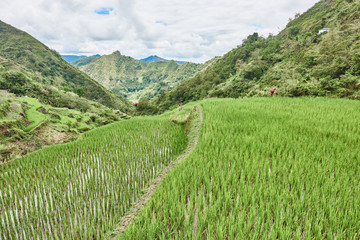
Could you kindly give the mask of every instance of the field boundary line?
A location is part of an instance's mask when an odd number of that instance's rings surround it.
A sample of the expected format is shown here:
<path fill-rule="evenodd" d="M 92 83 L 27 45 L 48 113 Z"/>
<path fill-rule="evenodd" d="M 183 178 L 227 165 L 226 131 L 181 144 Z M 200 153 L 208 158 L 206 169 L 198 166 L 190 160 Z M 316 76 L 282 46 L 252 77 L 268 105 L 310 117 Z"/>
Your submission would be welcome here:
<path fill-rule="evenodd" d="M 194 107 L 193 111 L 195 112 L 195 118 L 191 119 L 191 113 L 189 118 L 190 124 L 189 138 L 187 147 L 182 155 L 181 155 L 173 162 L 168 165 L 150 184 L 148 188 L 144 190 L 144 194 L 140 197 L 133 207 L 129 210 L 127 214 L 122 217 L 119 222 L 115 228 L 110 234 L 108 239 L 116 239 L 123 233 L 124 233 L 133 221 L 141 212 L 151 198 L 155 192 L 156 188 L 160 185 L 170 171 L 178 164 L 183 160 L 194 150 L 197 145 L 199 138 L 200 130 L 203 120 L 202 106 L 199 104 Z"/>

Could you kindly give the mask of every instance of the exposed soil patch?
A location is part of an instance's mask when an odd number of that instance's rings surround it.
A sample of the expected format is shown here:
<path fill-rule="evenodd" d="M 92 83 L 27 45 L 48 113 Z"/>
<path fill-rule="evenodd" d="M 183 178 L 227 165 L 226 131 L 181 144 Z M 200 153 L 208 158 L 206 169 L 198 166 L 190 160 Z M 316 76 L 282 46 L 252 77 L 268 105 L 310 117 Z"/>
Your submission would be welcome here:
<path fill-rule="evenodd" d="M 51 117 L 52 119 L 56 119 L 60 120 L 62 118 L 60 116 L 56 114 L 52 114 Z"/>
<path fill-rule="evenodd" d="M 0 166 L 17 160 L 31 152 L 38 150 L 47 145 L 51 145 L 56 144 L 67 142 L 72 139 L 77 135 L 69 132 L 60 132 L 55 130 L 48 126 L 45 126 L 38 129 L 34 135 L 36 137 L 30 137 L 26 135 L 17 137 L 11 141 L 8 141 L 4 146 L 6 147 L 0 153 Z M 3 126 L 0 126 L 0 134 L 5 135 L 10 131 Z M 14 135 L 13 133 L 9 135 Z"/>
<path fill-rule="evenodd" d="M 7 124 L 1 124 L 0 127 L 0 134 L 2 134 L 8 131 L 9 127 Z"/>
<path fill-rule="evenodd" d="M 49 127 L 45 127 L 39 134 L 39 140 L 42 141 L 47 144 L 56 144 L 65 142 L 69 139 L 69 135 L 65 133 L 54 130 Z"/>
<path fill-rule="evenodd" d="M 39 109 L 36 111 L 40 112 L 44 114 L 48 114 L 48 111 L 44 108 L 43 107 Z"/>

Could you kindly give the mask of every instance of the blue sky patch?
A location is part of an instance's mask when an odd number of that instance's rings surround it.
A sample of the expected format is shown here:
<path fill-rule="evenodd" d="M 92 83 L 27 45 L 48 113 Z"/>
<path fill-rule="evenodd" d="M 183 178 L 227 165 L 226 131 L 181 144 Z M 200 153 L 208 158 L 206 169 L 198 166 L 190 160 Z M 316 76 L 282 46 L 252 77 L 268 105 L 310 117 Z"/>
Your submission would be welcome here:
<path fill-rule="evenodd" d="M 264 28 L 261 24 L 252 24 L 252 26 L 256 28 L 255 31 L 257 31 L 261 29 L 265 29 Z"/>
<path fill-rule="evenodd" d="M 110 13 L 110 12 L 114 10 L 113 8 L 101 8 L 94 11 L 94 12 L 100 15 L 109 15 Z"/>
<path fill-rule="evenodd" d="M 156 21 L 155 23 L 163 25 L 163 26 L 167 26 L 168 24 L 164 21 L 158 20 L 160 21 Z"/>

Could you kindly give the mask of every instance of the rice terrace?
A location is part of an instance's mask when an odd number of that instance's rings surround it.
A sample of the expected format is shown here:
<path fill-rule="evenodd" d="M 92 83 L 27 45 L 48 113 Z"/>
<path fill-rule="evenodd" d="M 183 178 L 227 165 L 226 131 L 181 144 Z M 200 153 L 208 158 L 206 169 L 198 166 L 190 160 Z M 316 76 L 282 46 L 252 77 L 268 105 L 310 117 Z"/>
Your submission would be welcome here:
<path fill-rule="evenodd" d="M 203 109 L 204 122 L 201 127 L 199 141 L 193 152 L 173 169 L 158 187 L 152 197 L 124 233 L 116 236 L 120 239 L 216 238 L 221 239 L 278 238 L 284 239 L 299 238 L 329 238 L 350 239 L 359 236 L 360 175 L 359 171 L 360 103 L 349 100 L 321 99 L 252 98 L 222 100 L 210 99 L 199 103 Z M 185 149 L 187 136 L 180 126 L 167 120 L 172 117 L 184 118 L 177 109 L 158 117 L 139 117 L 104 127 L 85 134 L 76 142 L 47 148 L 15 162 L 1 166 L 1 239 L 69 238 L 92 239 L 116 234 L 114 228 L 122 217 L 133 205 L 146 189 L 150 182 Z M 186 117 L 190 115 L 191 106 L 182 107 Z"/>
<path fill-rule="evenodd" d="M 138 0 L 68 1 L 12 0 L 0 7 L 0 240 L 76 239 L 95 240 L 211 239 L 218 240 L 272 239 L 291 240 L 325 239 L 338 240 L 360 240 L 360 0 L 297 0 L 275 1 L 260 0 L 186 1 Z"/>

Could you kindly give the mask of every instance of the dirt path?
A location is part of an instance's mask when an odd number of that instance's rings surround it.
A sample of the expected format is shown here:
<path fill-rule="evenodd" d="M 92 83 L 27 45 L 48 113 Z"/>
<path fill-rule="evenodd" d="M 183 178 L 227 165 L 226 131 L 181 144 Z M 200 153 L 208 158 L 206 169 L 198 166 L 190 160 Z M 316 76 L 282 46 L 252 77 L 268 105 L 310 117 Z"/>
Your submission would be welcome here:
<path fill-rule="evenodd" d="M 177 158 L 177 160 L 173 162 L 162 171 L 157 178 L 153 180 L 148 188 L 144 191 L 144 195 L 140 198 L 138 200 L 134 206 L 130 209 L 128 213 L 121 218 L 120 223 L 116 227 L 109 237 L 109 239 L 117 239 L 118 236 L 126 231 L 129 226 L 138 214 L 139 215 L 144 207 L 151 198 L 155 191 L 158 185 L 163 181 L 166 176 L 173 168 L 190 154 L 195 148 L 198 142 L 199 134 L 203 119 L 202 109 L 200 105 L 195 106 L 198 117 L 198 121 L 195 120 L 193 126 L 191 127 L 191 131 L 189 135 L 189 142 L 187 147 L 183 154 Z M 193 137 L 190 136 L 193 135 Z"/>

